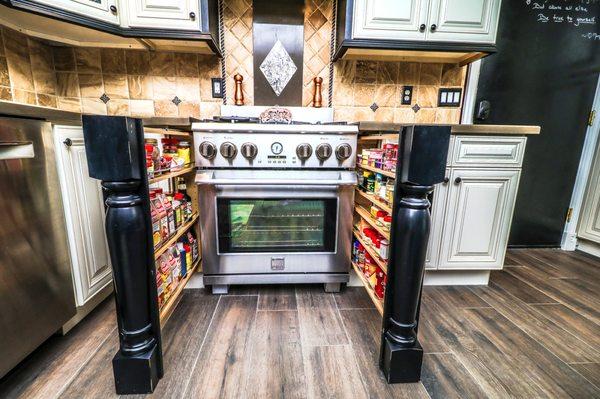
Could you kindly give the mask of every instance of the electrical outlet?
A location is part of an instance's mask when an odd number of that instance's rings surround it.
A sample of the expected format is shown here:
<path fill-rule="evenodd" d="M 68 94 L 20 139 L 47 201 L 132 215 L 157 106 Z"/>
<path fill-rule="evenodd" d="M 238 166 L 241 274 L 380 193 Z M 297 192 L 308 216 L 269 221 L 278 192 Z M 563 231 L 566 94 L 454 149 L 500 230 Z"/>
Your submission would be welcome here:
<path fill-rule="evenodd" d="M 410 105 L 412 101 L 413 86 L 403 86 L 402 90 L 401 99 L 401 104 L 404 105 Z"/>
<path fill-rule="evenodd" d="M 462 99 L 462 89 L 458 88 L 440 88 L 438 98 L 438 107 L 456 107 L 460 106 Z"/>
<path fill-rule="evenodd" d="M 223 97 L 222 86 L 222 79 L 220 78 L 213 78 L 211 79 L 212 93 L 212 97 L 215 98 L 221 98 Z"/>

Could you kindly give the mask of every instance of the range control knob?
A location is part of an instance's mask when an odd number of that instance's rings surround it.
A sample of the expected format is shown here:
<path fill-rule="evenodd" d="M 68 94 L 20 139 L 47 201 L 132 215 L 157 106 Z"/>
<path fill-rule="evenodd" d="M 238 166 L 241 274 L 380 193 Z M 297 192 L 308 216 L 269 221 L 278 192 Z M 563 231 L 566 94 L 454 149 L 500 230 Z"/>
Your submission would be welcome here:
<path fill-rule="evenodd" d="M 325 143 L 321 144 L 319 144 L 316 149 L 316 155 L 319 160 L 324 161 L 328 159 L 332 154 L 332 148 L 329 144 Z"/>
<path fill-rule="evenodd" d="M 199 146 L 199 152 L 201 156 L 209 160 L 214 158 L 216 154 L 216 146 L 212 143 L 207 141 L 203 141 Z"/>
<path fill-rule="evenodd" d="M 252 160 L 256 157 L 258 150 L 255 144 L 251 143 L 244 143 L 241 147 L 241 152 L 242 156 L 248 160 Z"/>
<path fill-rule="evenodd" d="M 237 153 L 237 149 L 236 147 L 233 143 L 229 142 L 225 142 L 221 144 L 220 149 L 220 153 L 223 157 L 227 159 L 234 159 Z"/>
<path fill-rule="evenodd" d="M 352 147 L 348 144 L 343 144 L 337 146 L 336 151 L 336 157 L 340 160 L 342 161 L 348 159 L 352 154 Z"/>
<path fill-rule="evenodd" d="M 296 153 L 299 159 L 301 160 L 305 160 L 309 158 L 312 154 L 312 149 L 311 145 L 307 143 L 302 143 L 304 144 L 299 144 L 296 149 Z"/>

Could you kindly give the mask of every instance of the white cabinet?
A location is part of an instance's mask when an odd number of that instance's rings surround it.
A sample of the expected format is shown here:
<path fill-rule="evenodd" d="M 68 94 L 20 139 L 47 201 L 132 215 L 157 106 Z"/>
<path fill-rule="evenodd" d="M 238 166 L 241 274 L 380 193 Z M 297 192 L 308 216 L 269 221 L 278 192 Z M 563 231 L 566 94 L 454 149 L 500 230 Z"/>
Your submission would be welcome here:
<path fill-rule="evenodd" d="M 65 212 L 77 306 L 81 307 L 95 295 L 112 282 L 112 273 L 109 255 L 104 230 L 104 211 L 103 197 L 99 181 L 89 177 L 82 131 L 81 127 L 63 126 L 54 126 L 54 137 L 57 156 L 58 168 Z"/>
<path fill-rule="evenodd" d="M 588 182 L 583 204 L 582 212 L 580 217 L 578 229 L 578 237 L 592 241 L 600 244 L 600 141 L 599 143 L 596 152 L 594 163 L 592 167 L 592 171 Z"/>
<path fill-rule="evenodd" d="M 90 17 L 117 25 L 119 24 L 119 18 L 116 0 L 33 0 L 34 2 L 50 6 L 59 9 Z"/>
<path fill-rule="evenodd" d="M 127 13 L 126 24 L 130 27 L 166 29 L 200 30 L 200 24 L 201 18 L 199 4 L 199 0 L 128 0 L 122 2 L 123 7 L 127 7 Z"/>
<path fill-rule="evenodd" d="M 495 41 L 500 9 L 501 0 L 432 0 L 428 22 L 427 39 L 435 41 L 466 42 L 494 43 Z"/>
<path fill-rule="evenodd" d="M 362 39 L 372 39 L 455 42 L 462 43 L 480 43 L 491 44 L 495 43 L 501 0 L 355 0 L 353 14 L 353 38 Z"/>
<path fill-rule="evenodd" d="M 438 269 L 491 269 L 502 268 L 514 206 L 520 174 L 520 170 L 498 169 L 475 169 L 453 168 L 450 177 L 448 197 L 446 207 L 446 215 L 442 237 Z"/>
<path fill-rule="evenodd" d="M 408 40 L 425 40 L 425 31 L 420 29 L 420 25 L 427 19 L 429 0 L 407 0 L 403 1 L 393 0 L 356 0 L 354 6 L 353 36 L 357 38 L 370 38 Z"/>
<path fill-rule="evenodd" d="M 439 257 L 440 245 L 442 238 L 448 192 L 449 182 L 445 182 L 436 185 L 434 189 L 431 210 L 431 227 L 426 256 L 425 267 L 427 269 L 437 269 L 437 265 L 439 264 Z M 450 173 L 450 169 L 446 169 L 446 176 L 449 180 Z"/>

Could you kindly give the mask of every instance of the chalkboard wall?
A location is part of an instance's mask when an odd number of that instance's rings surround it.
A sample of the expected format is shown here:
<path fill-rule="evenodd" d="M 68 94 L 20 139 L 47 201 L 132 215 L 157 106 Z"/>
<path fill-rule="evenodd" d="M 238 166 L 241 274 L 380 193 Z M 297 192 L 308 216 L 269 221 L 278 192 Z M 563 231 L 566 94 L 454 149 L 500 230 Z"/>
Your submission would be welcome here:
<path fill-rule="evenodd" d="M 528 124 L 541 126 L 541 136 L 529 136 L 509 242 L 510 246 L 559 246 L 587 127 L 587 121 L 600 71 L 600 36 L 599 32 L 600 0 L 553 0 L 549 1 L 515 0 L 503 0 L 497 40 L 498 53 L 483 59 L 476 101 L 490 100 L 492 109 L 489 119 L 474 123 L 505 124 Z"/>

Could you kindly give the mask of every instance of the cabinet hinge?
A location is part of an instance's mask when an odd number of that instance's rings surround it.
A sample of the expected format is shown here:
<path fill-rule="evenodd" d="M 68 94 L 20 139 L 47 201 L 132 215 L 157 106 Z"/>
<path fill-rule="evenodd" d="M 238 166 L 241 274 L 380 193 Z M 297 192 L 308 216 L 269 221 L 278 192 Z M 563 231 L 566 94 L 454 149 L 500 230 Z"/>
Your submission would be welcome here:
<path fill-rule="evenodd" d="M 569 223 L 571 221 L 573 210 L 573 208 L 569 208 L 567 212 L 566 218 L 566 222 Z"/>
<path fill-rule="evenodd" d="M 588 123 L 587 121 L 588 126 L 592 126 L 594 122 L 596 116 L 596 112 L 593 108 L 590 112 L 588 119 Z"/>

